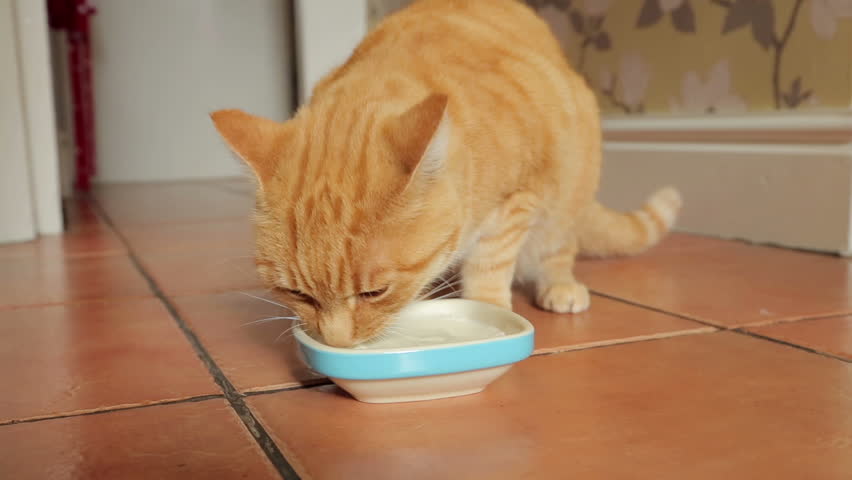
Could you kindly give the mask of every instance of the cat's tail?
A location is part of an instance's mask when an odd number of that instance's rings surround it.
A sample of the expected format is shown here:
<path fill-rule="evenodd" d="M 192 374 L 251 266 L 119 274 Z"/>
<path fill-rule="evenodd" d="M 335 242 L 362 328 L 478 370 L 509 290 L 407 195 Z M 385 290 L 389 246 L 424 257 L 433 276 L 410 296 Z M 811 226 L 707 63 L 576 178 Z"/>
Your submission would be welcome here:
<path fill-rule="evenodd" d="M 591 203 L 582 214 L 578 223 L 578 232 L 580 251 L 581 255 L 594 256 L 632 255 L 641 252 L 657 243 L 671 228 L 675 222 L 682 204 L 681 195 L 674 187 L 665 187 L 654 193 L 648 200 L 642 209 L 627 213 L 617 212 L 596 202 Z"/>

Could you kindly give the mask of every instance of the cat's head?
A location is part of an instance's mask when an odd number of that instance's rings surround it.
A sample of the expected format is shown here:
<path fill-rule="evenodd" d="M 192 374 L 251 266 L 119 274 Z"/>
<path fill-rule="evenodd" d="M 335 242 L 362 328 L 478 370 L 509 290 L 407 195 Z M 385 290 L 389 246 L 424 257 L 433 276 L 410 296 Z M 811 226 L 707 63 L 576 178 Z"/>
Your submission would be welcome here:
<path fill-rule="evenodd" d="M 233 109 L 212 113 L 214 124 L 231 149 L 250 166 L 258 180 L 256 226 L 256 261 L 259 275 L 302 320 L 310 331 L 331 346 L 349 347 L 378 335 L 400 309 L 414 300 L 451 264 L 458 249 L 462 223 L 457 196 L 445 170 L 451 127 L 446 110 L 447 96 L 432 95 L 417 103 L 389 113 L 378 104 L 366 104 L 345 109 L 338 105 L 310 105 L 286 123 L 278 123 Z"/>

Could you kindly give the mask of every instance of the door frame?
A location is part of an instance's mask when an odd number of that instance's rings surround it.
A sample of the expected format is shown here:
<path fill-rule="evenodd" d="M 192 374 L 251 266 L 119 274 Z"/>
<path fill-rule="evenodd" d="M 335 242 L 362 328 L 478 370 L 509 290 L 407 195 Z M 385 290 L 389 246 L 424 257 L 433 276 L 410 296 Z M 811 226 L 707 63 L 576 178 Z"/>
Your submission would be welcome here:
<path fill-rule="evenodd" d="M 34 238 L 40 234 L 56 234 L 63 230 L 53 86 L 45 2 L 22 0 L 0 0 L 0 15 L 12 24 L 6 30 L 8 37 L 0 40 L 7 44 L 0 58 L 7 80 L 2 86 L 3 96 L 9 100 L 8 108 L 3 109 L 4 135 L 9 136 L 0 145 L 0 150 L 7 160 L 1 165 L 0 190 L 4 190 L 9 197 L 7 207 L 0 209 L 0 242 L 22 241 Z"/>

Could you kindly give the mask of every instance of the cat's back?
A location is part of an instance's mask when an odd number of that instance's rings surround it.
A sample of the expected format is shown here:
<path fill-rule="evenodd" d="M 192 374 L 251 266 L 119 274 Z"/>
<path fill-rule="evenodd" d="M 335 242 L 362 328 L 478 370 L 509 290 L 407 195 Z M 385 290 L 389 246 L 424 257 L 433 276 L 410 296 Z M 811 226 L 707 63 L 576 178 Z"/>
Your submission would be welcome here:
<path fill-rule="evenodd" d="M 551 34 L 548 25 L 537 16 L 533 10 L 519 0 L 420 0 L 387 19 L 373 32 L 375 39 L 366 39 L 364 53 L 368 53 L 370 44 L 376 45 L 392 56 L 395 49 L 400 53 L 413 51 L 426 52 L 433 51 L 447 52 L 449 48 L 464 45 L 468 47 L 467 54 L 487 55 L 506 54 L 512 50 L 523 51 L 533 51 L 538 54 L 563 60 L 561 49 Z"/>
<path fill-rule="evenodd" d="M 594 95 L 581 77 L 571 69 L 558 43 L 545 22 L 530 8 L 517 0 L 420 0 L 381 22 L 358 46 L 348 61 L 324 78 L 314 90 L 311 105 L 315 118 L 321 123 L 342 117 L 341 110 L 352 118 L 371 117 L 390 118 L 401 113 L 430 94 L 439 93 L 448 96 L 447 111 L 452 122 L 449 169 L 457 172 L 457 178 L 477 179 L 476 196 L 491 198 L 481 204 L 488 206 L 508 192 L 530 185 L 553 184 L 552 179 L 570 176 L 573 163 L 584 163 L 572 151 L 596 151 L 599 125 Z"/>
<path fill-rule="evenodd" d="M 560 46 L 551 33 L 546 23 L 537 16 L 533 10 L 518 0 L 419 0 L 402 10 L 386 18 L 361 42 L 347 62 L 326 78 L 316 90 L 321 90 L 346 76 L 404 72 L 419 77 L 429 83 L 443 83 L 440 79 L 462 79 L 469 81 L 472 75 L 505 69 L 507 63 L 514 62 L 523 69 L 523 64 L 552 68 L 563 74 L 570 72 Z"/>

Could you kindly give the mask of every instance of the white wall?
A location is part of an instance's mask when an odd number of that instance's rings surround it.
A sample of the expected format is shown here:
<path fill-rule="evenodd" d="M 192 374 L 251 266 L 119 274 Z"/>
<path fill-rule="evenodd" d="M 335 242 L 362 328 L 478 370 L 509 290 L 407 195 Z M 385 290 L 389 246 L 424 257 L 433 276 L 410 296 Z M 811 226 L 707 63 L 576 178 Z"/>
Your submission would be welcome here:
<path fill-rule="evenodd" d="M 48 42 L 45 3 L 22 0 L 0 0 L 0 93 L 0 243 L 29 240 L 41 233 L 59 233 L 63 226 L 61 211 L 52 86 Z"/>
<path fill-rule="evenodd" d="M 98 14 L 93 17 L 93 50 L 98 176 L 98 182 L 162 180 L 229 176 L 241 173 L 243 168 L 223 146 L 208 117 L 209 112 L 222 108 L 239 108 L 277 120 L 285 120 L 291 113 L 291 63 L 287 1 L 279 0 L 110 0 L 98 2 Z"/>
<path fill-rule="evenodd" d="M 56 129 L 47 19 L 46 2 L 40 1 L 17 0 L 15 9 L 17 25 L 16 31 L 19 49 L 18 59 L 23 97 L 23 112 L 27 142 L 27 151 L 34 205 L 36 227 L 39 233 L 46 234 L 60 233 L 63 229 L 60 194 L 59 169 Z"/>
<path fill-rule="evenodd" d="M 299 70 L 299 86 L 300 102 L 308 99 L 316 83 L 331 70 L 345 61 L 367 32 L 367 0 L 296 0 L 297 37 Z"/>
<path fill-rule="evenodd" d="M 31 197 L 27 156 L 26 133 L 24 125 L 20 72 L 17 63 L 17 53 L 18 45 L 15 34 L 13 0 L 0 0 L 0 73 L 0 141 L 0 242 L 28 240 L 34 237 L 36 233 L 35 219 Z"/>

